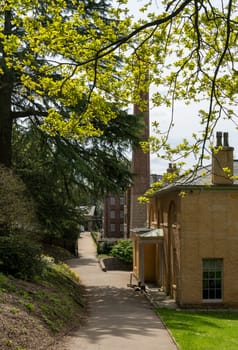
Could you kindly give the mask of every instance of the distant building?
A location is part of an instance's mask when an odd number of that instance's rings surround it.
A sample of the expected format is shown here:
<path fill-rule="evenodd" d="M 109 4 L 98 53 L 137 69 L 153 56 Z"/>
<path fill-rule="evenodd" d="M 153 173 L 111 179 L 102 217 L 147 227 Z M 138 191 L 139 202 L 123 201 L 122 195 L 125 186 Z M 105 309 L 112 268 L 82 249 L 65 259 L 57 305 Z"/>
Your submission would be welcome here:
<path fill-rule="evenodd" d="M 104 199 L 103 219 L 102 217 L 103 224 L 103 237 L 108 238 L 124 238 L 124 214 L 125 194 L 123 193 L 120 195 L 116 195 L 108 194 Z"/>
<path fill-rule="evenodd" d="M 97 212 L 96 206 L 80 206 L 79 208 L 84 220 L 84 225 L 83 229 L 86 231 L 93 231 L 97 229 L 98 227 L 99 221 L 101 221 L 102 220 L 98 217 Z M 82 230 L 82 227 L 81 228 Z"/>
<path fill-rule="evenodd" d="M 103 223 L 103 236 L 110 238 L 130 238 L 130 224 L 131 206 L 130 208 L 131 202 L 131 189 L 129 188 L 125 193 L 121 193 L 121 195 L 115 195 L 111 194 L 106 196 L 104 199 L 104 205 L 102 221 Z M 150 184 L 156 181 L 160 181 L 162 177 L 161 175 L 153 174 L 150 177 Z M 143 209 L 145 213 L 143 211 L 143 217 L 146 216 L 146 206 L 142 205 Z M 144 192 L 140 194 L 143 195 Z"/>

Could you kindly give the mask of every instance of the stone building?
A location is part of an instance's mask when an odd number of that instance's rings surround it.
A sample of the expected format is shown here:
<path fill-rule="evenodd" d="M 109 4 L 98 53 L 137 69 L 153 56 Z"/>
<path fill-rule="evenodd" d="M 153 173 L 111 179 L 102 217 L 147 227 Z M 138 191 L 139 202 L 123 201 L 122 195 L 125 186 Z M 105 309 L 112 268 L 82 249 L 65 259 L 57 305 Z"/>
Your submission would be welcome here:
<path fill-rule="evenodd" d="M 217 133 L 217 149 L 212 156 L 212 164 L 199 170 L 195 176 L 180 179 L 174 183 L 163 187 L 151 198 L 148 208 L 148 228 L 133 231 L 134 249 L 134 273 L 142 285 L 151 282 L 158 285 L 182 307 L 226 307 L 238 306 L 238 216 L 237 212 L 238 204 L 238 181 L 233 179 L 232 175 L 238 175 L 238 161 L 233 160 L 233 148 L 228 145 L 228 134 Z"/>

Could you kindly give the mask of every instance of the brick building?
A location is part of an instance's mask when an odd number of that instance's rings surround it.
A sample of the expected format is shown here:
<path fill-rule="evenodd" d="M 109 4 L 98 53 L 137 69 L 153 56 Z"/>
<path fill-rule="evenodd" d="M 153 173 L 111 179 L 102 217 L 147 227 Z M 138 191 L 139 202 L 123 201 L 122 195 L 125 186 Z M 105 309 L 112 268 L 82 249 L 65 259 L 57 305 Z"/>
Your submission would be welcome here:
<path fill-rule="evenodd" d="M 163 187 L 151 198 L 148 208 L 148 217 L 149 227 L 133 232 L 134 248 L 134 273 L 141 283 L 153 282 L 162 287 L 167 294 L 174 298 L 181 307 L 197 306 L 202 307 L 217 307 L 238 306 L 238 217 L 237 213 L 238 203 L 238 181 L 231 178 L 225 169 L 229 169 L 231 174 L 238 175 L 238 161 L 233 160 L 233 148 L 228 146 L 228 134 L 217 133 L 217 144 L 219 151 L 213 153 L 211 166 L 204 167 L 193 177 L 180 179 L 174 183 Z M 181 192 L 185 192 L 185 196 L 181 196 Z"/>
<path fill-rule="evenodd" d="M 123 193 L 120 195 L 115 195 L 111 194 L 107 195 L 104 199 L 103 220 L 103 236 L 106 238 L 124 238 L 124 212 L 125 194 Z"/>

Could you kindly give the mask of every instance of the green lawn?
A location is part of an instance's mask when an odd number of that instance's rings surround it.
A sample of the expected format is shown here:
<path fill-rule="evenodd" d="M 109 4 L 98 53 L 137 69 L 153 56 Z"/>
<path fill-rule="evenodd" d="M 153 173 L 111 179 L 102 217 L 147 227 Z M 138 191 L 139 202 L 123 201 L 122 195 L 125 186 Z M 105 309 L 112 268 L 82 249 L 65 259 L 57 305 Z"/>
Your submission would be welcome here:
<path fill-rule="evenodd" d="M 232 311 L 186 311 L 163 309 L 157 309 L 157 311 L 176 341 L 181 350 L 238 350 L 238 312 Z"/>

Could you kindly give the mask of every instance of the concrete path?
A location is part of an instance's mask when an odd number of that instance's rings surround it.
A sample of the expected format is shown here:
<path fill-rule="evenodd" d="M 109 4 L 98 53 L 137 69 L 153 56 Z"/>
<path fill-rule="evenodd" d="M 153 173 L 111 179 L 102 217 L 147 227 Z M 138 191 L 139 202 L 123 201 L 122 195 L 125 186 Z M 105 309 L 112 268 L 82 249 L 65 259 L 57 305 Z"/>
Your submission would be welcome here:
<path fill-rule="evenodd" d="M 128 350 L 132 349 L 139 350 L 177 350 L 176 346 L 163 324 L 152 308 L 151 305 L 141 292 L 135 292 L 132 288 L 128 288 L 129 278 L 129 272 L 121 271 L 111 271 L 103 272 L 97 262 L 95 245 L 89 233 L 83 233 L 79 239 L 78 245 L 79 251 L 79 258 L 75 259 L 69 261 L 70 266 L 79 274 L 82 284 L 86 286 L 89 302 L 89 316 L 84 326 L 77 330 L 66 336 L 64 342 L 64 349 L 69 350 Z"/>

